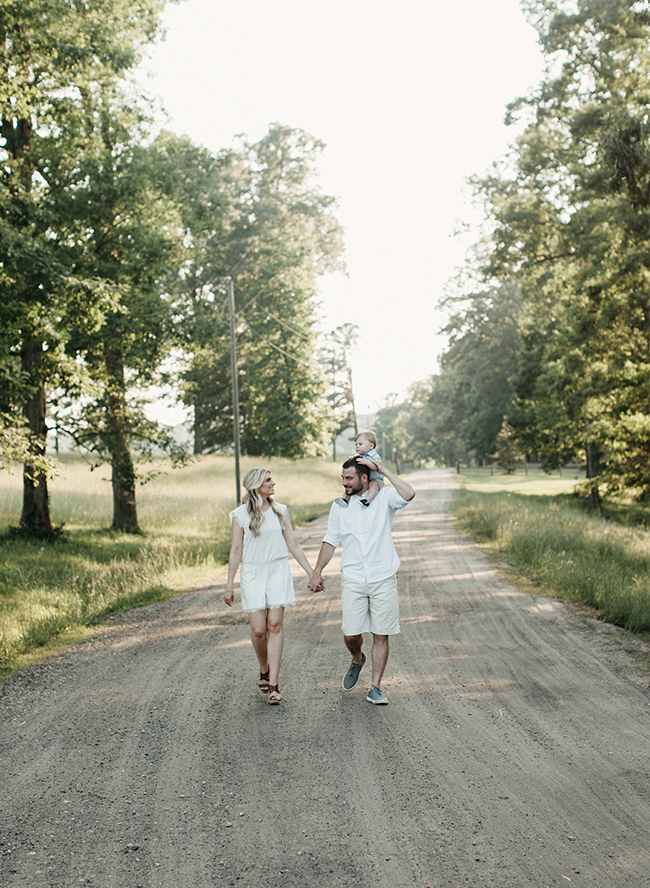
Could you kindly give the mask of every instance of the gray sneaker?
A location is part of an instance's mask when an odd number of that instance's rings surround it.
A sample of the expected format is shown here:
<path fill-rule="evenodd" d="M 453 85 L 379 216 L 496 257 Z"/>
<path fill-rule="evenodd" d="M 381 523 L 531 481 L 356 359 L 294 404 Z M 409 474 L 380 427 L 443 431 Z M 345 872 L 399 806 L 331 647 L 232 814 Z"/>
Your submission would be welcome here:
<path fill-rule="evenodd" d="M 348 504 L 348 501 L 346 500 L 341 496 L 335 498 L 334 502 L 340 506 L 346 508 L 347 508 Z"/>
<path fill-rule="evenodd" d="M 381 690 L 377 686 L 372 686 L 368 693 L 366 700 L 376 705 L 384 705 L 388 704 L 388 700 L 383 694 Z"/>
<path fill-rule="evenodd" d="M 362 661 L 358 664 L 352 662 L 343 679 L 342 685 L 344 690 L 349 691 L 355 688 L 358 682 L 360 672 L 366 661 L 366 657 L 362 653 Z"/>

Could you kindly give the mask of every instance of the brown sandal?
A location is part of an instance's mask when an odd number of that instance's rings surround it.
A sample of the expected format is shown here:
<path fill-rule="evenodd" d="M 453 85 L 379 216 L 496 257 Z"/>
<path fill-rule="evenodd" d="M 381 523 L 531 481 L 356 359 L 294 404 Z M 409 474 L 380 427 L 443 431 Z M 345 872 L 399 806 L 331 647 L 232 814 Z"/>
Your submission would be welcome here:
<path fill-rule="evenodd" d="M 278 704 L 282 702 L 282 697 L 279 691 L 278 685 L 269 685 L 269 704 Z"/>
<path fill-rule="evenodd" d="M 269 678 L 269 669 L 264 673 L 260 672 L 260 676 L 258 684 L 259 690 L 263 693 L 269 693 L 270 689 Z"/>

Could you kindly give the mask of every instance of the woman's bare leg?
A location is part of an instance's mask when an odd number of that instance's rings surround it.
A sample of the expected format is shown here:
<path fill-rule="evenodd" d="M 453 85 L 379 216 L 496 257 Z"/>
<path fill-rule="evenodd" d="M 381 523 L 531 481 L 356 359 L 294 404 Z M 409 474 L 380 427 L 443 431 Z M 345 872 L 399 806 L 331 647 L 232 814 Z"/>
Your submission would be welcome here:
<path fill-rule="evenodd" d="M 279 684 L 278 680 L 284 640 L 283 624 L 284 616 L 284 607 L 267 609 L 266 616 L 268 661 L 269 665 L 269 683 L 273 686 Z"/>
<path fill-rule="evenodd" d="M 249 613 L 249 617 L 251 629 L 251 641 L 259 662 L 260 673 L 266 673 L 269 667 L 268 643 L 267 624 L 267 610 L 262 610 Z"/>

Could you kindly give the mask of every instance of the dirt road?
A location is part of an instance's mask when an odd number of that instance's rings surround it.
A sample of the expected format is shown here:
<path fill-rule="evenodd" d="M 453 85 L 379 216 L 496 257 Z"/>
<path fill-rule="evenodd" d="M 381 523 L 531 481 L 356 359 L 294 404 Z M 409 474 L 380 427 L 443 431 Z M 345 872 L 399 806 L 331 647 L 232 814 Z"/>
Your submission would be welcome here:
<path fill-rule="evenodd" d="M 366 702 L 368 666 L 354 692 L 343 692 L 340 681 L 349 661 L 340 636 L 337 563 L 328 570 L 326 592 L 315 597 L 305 589 L 288 613 L 281 685 L 286 702 L 273 708 L 256 689 L 256 671 L 245 618 L 223 606 L 220 587 L 207 588 L 115 618 L 98 636 L 9 683 L 0 690 L 0 885 L 4 888 L 138 888 L 207 888 L 212 885 L 251 888 L 411 888 L 541 888 L 571 884 L 588 888 L 641 888 L 650 884 L 649 679 L 636 669 L 618 640 L 554 601 L 520 594 L 498 577 L 477 548 L 453 529 L 447 514 L 454 476 L 442 470 L 411 475 L 419 496 L 394 522 L 395 540 L 403 563 L 400 573 L 402 635 L 393 640 L 384 686 L 391 705 L 377 708 Z M 313 562 L 325 524 L 324 519 L 299 532 Z"/>

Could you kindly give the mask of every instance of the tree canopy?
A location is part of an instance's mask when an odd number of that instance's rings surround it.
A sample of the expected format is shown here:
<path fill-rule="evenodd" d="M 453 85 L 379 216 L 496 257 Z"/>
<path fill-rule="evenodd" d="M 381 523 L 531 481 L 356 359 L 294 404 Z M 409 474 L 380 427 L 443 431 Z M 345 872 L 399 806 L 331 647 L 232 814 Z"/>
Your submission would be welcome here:
<path fill-rule="evenodd" d="M 185 322 L 180 325 L 188 360 L 184 376 L 183 401 L 194 410 L 195 447 L 199 452 L 230 448 L 233 438 L 228 319 L 225 296 L 226 279 L 233 278 L 236 302 L 242 448 L 247 454 L 296 456 L 322 451 L 328 424 L 322 373 L 317 359 L 316 286 L 318 275 L 341 266 L 342 232 L 332 212 L 334 199 L 322 194 L 313 181 L 316 158 L 324 146 L 303 131 L 273 124 L 264 138 L 252 144 L 243 138 L 237 150 L 221 153 L 211 173 L 219 206 L 217 227 L 205 229 L 206 208 L 188 222 L 193 254 L 175 289 Z"/>
<path fill-rule="evenodd" d="M 424 409 L 432 412 L 435 432 L 430 454 L 479 459 L 495 450 L 504 419 L 508 424 L 508 439 L 529 455 L 539 455 L 548 469 L 575 458 L 585 462 L 591 495 L 624 491 L 641 498 L 650 494 L 650 5 L 633 0 L 527 0 L 522 5 L 537 30 L 548 66 L 539 86 L 507 107 L 506 121 L 524 126 L 508 154 L 489 174 L 472 180 L 485 209 L 488 233 L 471 260 L 472 289 L 442 301 L 451 315 L 446 330 L 450 340 L 431 385 L 431 398 Z"/>
<path fill-rule="evenodd" d="M 16 458 L 25 458 L 22 530 L 50 535 L 47 443 L 50 403 L 57 403 L 57 424 L 98 461 L 112 464 L 115 528 L 138 531 L 136 503 L 137 455 L 164 449 L 180 455 L 172 436 L 146 413 L 145 389 L 169 381 L 194 413 L 196 452 L 231 446 L 234 419 L 241 425 L 243 447 L 248 453 L 293 456 L 320 450 L 326 438 L 329 416 L 323 399 L 324 379 L 317 357 L 316 280 L 321 273 L 341 266 L 342 234 L 334 215 L 334 202 L 313 183 L 322 143 L 301 130 L 275 124 L 261 140 L 251 144 L 244 137 L 234 150 L 209 151 L 169 132 L 156 133 L 152 112 L 128 79 L 145 46 L 159 36 L 163 0 L 147 0 L 134 6 L 126 0 L 23 0 L 0 3 L 0 286 L 0 424 L 3 448 L 0 469 Z M 232 417 L 230 366 L 224 291 L 228 277 L 234 281 L 238 304 L 237 329 L 240 356 L 241 416 Z"/>
<path fill-rule="evenodd" d="M 88 144 L 107 119 L 102 99 L 138 60 L 141 49 L 158 31 L 162 0 L 147 0 L 135 7 L 126 0 L 90 0 L 82 5 L 65 0 L 6 0 L 0 4 L 0 133 L 0 215 L 1 280 L 3 287 L 0 346 L 3 421 L 15 428 L 28 424 L 31 457 L 25 464 L 23 509 L 20 526 L 29 533 L 51 533 L 46 472 L 37 469 L 45 455 L 47 442 L 47 388 L 64 382 L 74 369 L 64 358 L 70 322 L 85 315 L 88 328 L 98 325 L 115 294 L 100 277 L 85 278 L 70 260 L 71 241 L 63 233 L 66 224 L 57 215 L 57 193 L 66 177 L 73 178 Z"/>

